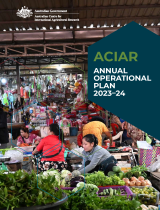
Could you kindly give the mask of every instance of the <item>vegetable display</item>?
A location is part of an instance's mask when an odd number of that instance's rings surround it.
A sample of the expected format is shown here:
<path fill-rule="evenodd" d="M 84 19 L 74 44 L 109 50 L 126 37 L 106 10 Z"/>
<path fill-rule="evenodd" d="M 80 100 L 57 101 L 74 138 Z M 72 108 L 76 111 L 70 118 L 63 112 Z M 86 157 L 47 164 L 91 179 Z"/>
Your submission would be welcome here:
<path fill-rule="evenodd" d="M 131 187 L 132 192 L 136 194 L 137 196 L 138 194 L 138 197 L 139 201 L 143 204 L 149 205 L 153 205 L 156 204 L 157 192 L 153 187 L 145 187 L 142 189 L 137 188 L 133 187 L 132 189 Z"/>
<path fill-rule="evenodd" d="M 101 192 L 97 194 L 100 196 L 110 196 L 117 195 L 121 195 L 122 192 L 124 194 L 125 193 L 123 189 L 121 193 L 121 190 L 120 189 L 116 190 L 117 189 L 108 188 L 110 189 L 105 189 Z"/>
<path fill-rule="evenodd" d="M 0 172 L 0 208 L 11 209 L 22 207 L 26 207 L 40 205 L 45 205 L 50 203 L 54 203 L 58 201 L 56 198 L 61 199 L 62 197 L 62 190 L 58 188 L 58 183 L 55 177 L 56 176 L 38 176 L 38 187 L 40 188 L 37 188 L 37 176 L 35 172 L 33 170 L 31 174 L 29 174 L 26 172 L 20 170 L 13 173 L 5 174 L 2 172 Z M 47 192 L 49 193 L 45 193 L 45 191 Z"/>
<path fill-rule="evenodd" d="M 73 194 L 73 191 L 66 191 L 64 192 L 68 194 L 69 197 L 67 202 L 63 204 L 60 208 L 60 210 L 69 210 L 71 209 L 78 210 L 80 209 L 85 210 L 111 209 L 122 210 L 141 210 L 141 206 L 140 208 L 141 203 L 135 199 L 131 200 L 128 200 L 126 196 L 111 196 L 102 198 L 98 197 L 95 193 L 92 193 L 89 189 L 83 190 L 79 191 L 72 196 L 69 196 L 69 195 Z"/>
<path fill-rule="evenodd" d="M 129 179 L 133 176 L 136 176 L 134 177 L 139 178 L 140 176 L 144 176 L 142 177 L 147 178 L 147 173 L 146 175 L 145 171 L 149 171 L 147 170 L 149 169 L 143 166 L 134 166 L 131 170 L 126 173 L 125 174 L 124 176 Z"/>
<path fill-rule="evenodd" d="M 149 180 L 145 180 L 143 176 L 141 176 L 137 179 L 136 177 L 131 177 L 130 181 L 128 178 L 123 178 L 123 182 L 124 181 L 126 186 L 151 186 L 151 182 Z"/>
<path fill-rule="evenodd" d="M 93 184 L 99 186 L 115 185 L 123 185 L 121 186 L 125 185 L 125 182 L 118 177 L 119 176 L 114 175 L 110 177 L 105 176 L 105 175 L 102 171 L 98 171 L 86 176 L 85 179 L 87 184 Z"/>
<path fill-rule="evenodd" d="M 122 172 L 120 167 L 118 166 L 113 166 L 112 170 L 114 171 L 109 171 L 108 174 L 109 178 L 110 177 L 114 175 L 118 176 L 120 179 L 123 179 L 124 175 L 124 172 Z"/>

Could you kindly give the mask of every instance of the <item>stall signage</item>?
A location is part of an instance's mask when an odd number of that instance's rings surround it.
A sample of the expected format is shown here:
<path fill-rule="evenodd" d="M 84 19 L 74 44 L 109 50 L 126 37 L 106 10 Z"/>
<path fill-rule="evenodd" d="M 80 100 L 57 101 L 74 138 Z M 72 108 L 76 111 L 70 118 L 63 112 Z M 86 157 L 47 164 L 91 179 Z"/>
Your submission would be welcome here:
<path fill-rule="evenodd" d="M 160 46 L 160 37 L 152 32 L 148 29 L 134 22 L 132 22 L 116 31 L 90 46 L 88 52 L 88 99 L 135 126 L 156 138 L 160 139 L 159 126 L 158 120 L 160 116 L 159 107 L 159 84 L 160 72 L 159 68 Z M 153 121 L 154 126 L 151 125 Z"/>

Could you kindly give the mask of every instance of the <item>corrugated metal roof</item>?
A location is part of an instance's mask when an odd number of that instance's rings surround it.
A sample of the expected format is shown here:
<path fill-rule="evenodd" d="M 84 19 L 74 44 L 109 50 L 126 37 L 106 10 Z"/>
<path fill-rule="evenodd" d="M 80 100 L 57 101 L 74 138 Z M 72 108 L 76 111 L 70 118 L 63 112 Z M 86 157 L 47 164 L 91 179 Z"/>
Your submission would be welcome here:
<path fill-rule="evenodd" d="M 9 30 L 10 27 L 13 31 L 17 28 L 22 29 L 24 26 L 27 30 L 30 26 L 34 31 L 36 27 L 40 28 L 45 27 L 49 30 L 51 25 L 55 29 L 57 25 L 62 29 L 65 24 L 67 30 L 72 24 L 75 29 L 79 25 L 81 29 L 84 26 L 89 27 L 92 23 L 95 28 L 98 24 L 102 27 L 104 24 L 117 26 L 117 24 L 123 25 L 132 21 L 136 21 L 138 23 L 151 25 L 153 22 L 156 26 L 160 21 L 160 0 L 73 0 L 61 0 L 57 1 L 45 0 L 11 0 L 3 1 L 5 0 L 0 0 L 0 31 L 3 31 L 3 29 Z M 25 6 L 29 8 L 34 12 L 35 9 L 59 9 L 64 10 L 66 9 L 68 13 L 80 13 L 78 14 L 63 14 L 63 18 L 79 18 L 81 21 L 71 22 L 35 22 L 33 16 L 25 19 L 21 18 L 16 15 L 17 10 Z"/>

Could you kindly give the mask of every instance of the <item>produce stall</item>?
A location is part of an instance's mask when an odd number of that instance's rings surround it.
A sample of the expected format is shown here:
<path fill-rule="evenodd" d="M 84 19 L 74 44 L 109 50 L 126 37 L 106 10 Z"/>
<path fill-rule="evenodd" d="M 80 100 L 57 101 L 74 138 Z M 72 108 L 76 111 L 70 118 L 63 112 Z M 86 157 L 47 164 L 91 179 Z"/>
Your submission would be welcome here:
<path fill-rule="evenodd" d="M 113 171 L 109 172 L 107 177 L 102 171 L 82 175 L 77 171 L 71 172 L 67 170 L 63 170 L 59 172 L 55 169 L 48 170 L 39 174 L 33 171 L 29 174 L 22 170 L 19 170 L 13 173 L 10 172 L 0 171 L 0 180 L 1 185 L 0 189 L 1 193 L 0 209 L 18 210 L 24 209 L 28 210 L 37 209 L 45 209 L 49 210 L 54 209 L 65 210 L 74 209 L 93 210 L 104 209 L 133 210 L 158 209 L 159 193 L 146 178 L 145 172 L 146 168 L 137 166 L 126 173 L 122 172 L 120 167 L 114 165 Z"/>

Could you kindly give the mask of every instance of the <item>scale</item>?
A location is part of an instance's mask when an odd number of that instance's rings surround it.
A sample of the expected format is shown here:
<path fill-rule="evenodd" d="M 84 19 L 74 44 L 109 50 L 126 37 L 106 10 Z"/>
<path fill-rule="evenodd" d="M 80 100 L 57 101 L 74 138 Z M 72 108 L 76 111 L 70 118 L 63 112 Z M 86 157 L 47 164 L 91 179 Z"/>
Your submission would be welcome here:
<path fill-rule="evenodd" d="M 8 169 L 6 165 L 8 162 L 8 160 L 9 162 L 11 158 L 9 157 L 0 157 L 0 163 L 1 167 L 0 165 L 0 171 L 1 171 L 3 170 L 8 171 Z"/>

